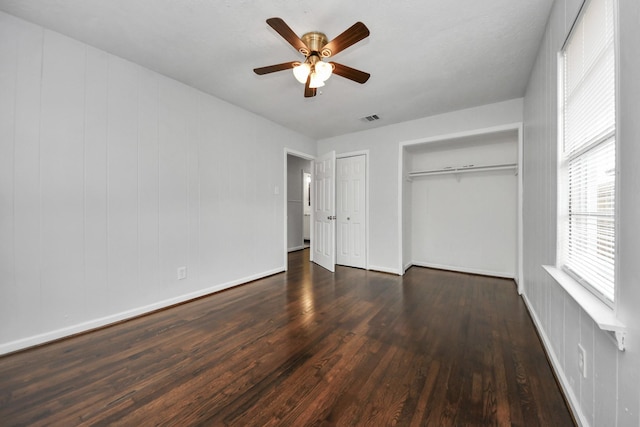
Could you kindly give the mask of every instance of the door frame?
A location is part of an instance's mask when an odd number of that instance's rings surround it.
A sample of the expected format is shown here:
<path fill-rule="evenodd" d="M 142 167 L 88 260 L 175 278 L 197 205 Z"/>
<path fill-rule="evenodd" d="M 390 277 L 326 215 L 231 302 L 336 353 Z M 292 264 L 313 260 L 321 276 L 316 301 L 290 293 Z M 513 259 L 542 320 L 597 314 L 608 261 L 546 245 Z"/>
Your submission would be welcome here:
<path fill-rule="evenodd" d="M 290 155 L 310 161 L 314 161 L 316 157 L 307 153 L 302 152 L 285 147 L 284 150 L 284 168 L 283 192 L 282 190 L 283 198 L 283 266 L 284 264 L 283 270 L 287 272 L 288 268 L 288 217 L 287 213 L 288 205 L 288 155 Z M 313 199 L 311 202 L 313 208 Z"/>
<path fill-rule="evenodd" d="M 370 190 L 369 181 L 370 177 L 369 154 L 369 149 L 342 153 L 336 153 L 336 164 L 338 159 L 343 158 L 354 157 L 363 155 L 365 158 L 365 237 L 365 269 L 369 271 L 369 241 L 370 243 L 369 234 L 370 227 L 369 202 L 370 199 L 369 194 Z"/>

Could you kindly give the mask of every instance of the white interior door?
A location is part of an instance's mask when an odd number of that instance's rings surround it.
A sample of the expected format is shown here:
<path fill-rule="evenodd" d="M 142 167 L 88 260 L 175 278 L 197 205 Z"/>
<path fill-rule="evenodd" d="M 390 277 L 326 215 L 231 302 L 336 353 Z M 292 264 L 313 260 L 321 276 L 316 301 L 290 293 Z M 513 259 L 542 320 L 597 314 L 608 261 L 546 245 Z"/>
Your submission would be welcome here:
<path fill-rule="evenodd" d="M 337 159 L 336 165 L 337 173 L 336 199 L 337 249 L 336 260 L 337 264 L 360 268 L 366 268 L 365 250 L 366 246 L 366 217 L 365 212 L 366 172 L 366 159 L 364 155 Z"/>
<path fill-rule="evenodd" d="M 335 269 L 336 252 L 335 247 L 335 221 L 336 217 L 335 206 L 335 150 L 325 155 L 317 158 L 313 162 L 312 170 L 313 174 L 312 196 L 313 200 L 313 224 L 311 240 L 312 256 L 312 261 L 334 273 Z"/>

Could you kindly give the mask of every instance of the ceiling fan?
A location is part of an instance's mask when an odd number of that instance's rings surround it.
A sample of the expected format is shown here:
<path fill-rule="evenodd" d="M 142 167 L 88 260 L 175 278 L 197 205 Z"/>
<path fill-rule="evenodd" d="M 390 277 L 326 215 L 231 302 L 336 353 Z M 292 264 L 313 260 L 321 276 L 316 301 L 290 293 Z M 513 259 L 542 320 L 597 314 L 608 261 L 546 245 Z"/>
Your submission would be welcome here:
<path fill-rule="evenodd" d="M 315 97 L 318 87 L 324 87 L 324 83 L 333 73 L 361 84 L 365 83 L 369 78 L 371 74 L 334 62 L 324 62 L 323 58 L 328 58 L 336 54 L 369 36 L 370 32 L 362 22 L 359 21 L 329 42 L 325 34 L 318 32 L 309 32 L 299 38 L 281 18 L 275 17 L 267 19 L 267 23 L 290 44 L 306 57 L 304 61 L 293 61 L 253 69 L 256 74 L 261 75 L 289 69 L 293 69 L 293 74 L 299 82 L 305 84 L 304 97 Z"/>

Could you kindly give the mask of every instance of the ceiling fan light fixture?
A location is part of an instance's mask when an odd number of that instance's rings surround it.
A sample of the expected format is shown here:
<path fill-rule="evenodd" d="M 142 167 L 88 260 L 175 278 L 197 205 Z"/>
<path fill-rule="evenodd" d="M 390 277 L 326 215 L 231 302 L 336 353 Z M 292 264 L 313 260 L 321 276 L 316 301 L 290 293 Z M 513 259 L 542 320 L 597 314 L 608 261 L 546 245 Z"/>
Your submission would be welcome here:
<path fill-rule="evenodd" d="M 324 80 L 319 76 L 317 72 L 313 72 L 310 79 L 309 86 L 311 89 L 322 87 L 324 86 Z"/>
<path fill-rule="evenodd" d="M 307 80 L 309 74 L 311 70 L 311 68 L 309 64 L 305 62 L 293 68 L 293 72 L 295 79 L 301 83 L 301 84 L 305 84 Z"/>
<path fill-rule="evenodd" d="M 317 31 L 306 33 L 300 38 L 281 18 L 273 17 L 265 22 L 293 47 L 305 57 L 303 62 L 293 61 L 276 64 L 264 67 L 254 68 L 254 72 L 259 75 L 267 74 L 284 70 L 292 69 L 295 79 L 305 86 L 304 94 L 305 98 L 314 97 L 318 93 L 316 89 L 324 86 L 324 82 L 334 74 L 361 84 L 365 83 L 369 78 L 371 74 L 334 62 L 324 62 L 323 59 L 331 57 L 369 36 L 369 29 L 361 22 L 357 22 L 329 42 L 325 34 Z"/>
<path fill-rule="evenodd" d="M 324 82 L 325 81 L 330 77 L 333 70 L 333 67 L 328 63 L 321 61 L 317 61 L 319 62 L 316 62 L 314 67 L 315 73 L 319 79 L 320 79 Z"/>

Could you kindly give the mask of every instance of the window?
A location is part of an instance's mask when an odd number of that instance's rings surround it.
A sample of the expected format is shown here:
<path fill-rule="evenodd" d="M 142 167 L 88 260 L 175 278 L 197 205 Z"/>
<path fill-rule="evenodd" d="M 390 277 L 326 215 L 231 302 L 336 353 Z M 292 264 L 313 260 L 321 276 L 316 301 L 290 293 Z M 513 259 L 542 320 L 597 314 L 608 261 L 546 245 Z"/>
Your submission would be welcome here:
<path fill-rule="evenodd" d="M 559 225 L 558 258 L 559 266 L 610 306 L 614 303 L 615 293 L 616 221 L 616 101 L 614 26 L 614 0 L 587 0 L 560 54 L 560 98 L 559 196 Z"/>

